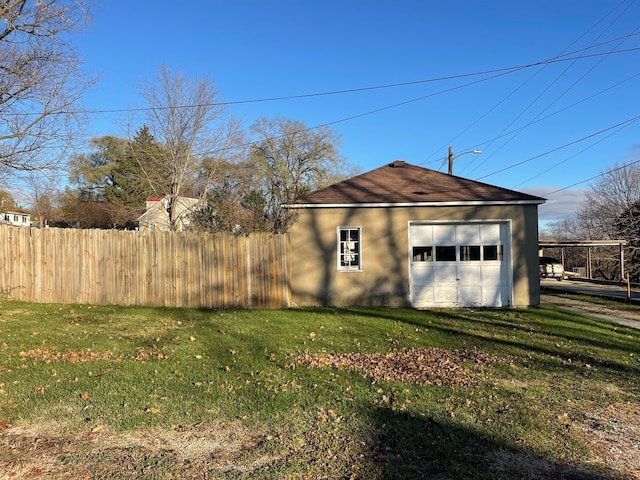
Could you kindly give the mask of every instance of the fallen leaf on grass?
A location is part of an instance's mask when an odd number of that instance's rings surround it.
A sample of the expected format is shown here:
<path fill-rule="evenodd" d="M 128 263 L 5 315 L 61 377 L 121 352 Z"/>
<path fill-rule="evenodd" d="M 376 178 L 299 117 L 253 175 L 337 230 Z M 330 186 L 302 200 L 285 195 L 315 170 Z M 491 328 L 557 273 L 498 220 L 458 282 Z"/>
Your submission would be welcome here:
<path fill-rule="evenodd" d="M 473 351 L 465 351 L 431 348 L 429 349 L 412 349 L 404 352 L 376 353 L 372 354 L 352 353 L 320 354 L 305 354 L 297 356 L 287 367 L 294 368 L 297 364 L 309 368 L 330 368 L 353 371 L 357 372 L 374 381 L 386 380 L 406 382 L 422 385 L 446 385 L 469 386 L 473 385 L 473 372 L 462 365 L 465 360 L 479 366 L 500 360 L 497 358 Z"/>
<path fill-rule="evenodd" d="M 162 359 L 166 359 L 167 355 L 160 350 L 154 346 L 150 348 L 138 347 L 136 356 L 134 358 L 135 361 L 144 361 L 153 358 Z"/>
<path fill-rule="evenodd" d="M 150 407 L 145 410 L 145 413 L 158 414 L 160 411 L 161 410 L 155 407 Z"/>
<path fill-rule="evenodd" d="M 66 361 L 70 363 L 82 363 L 100 360 L 108 360 L 119 361 L 119 357 L 114 357 L 113 353 L 108 351 L 104 352 L 76 351 L 69 349 L 64 353 L 57 350 L 55 346 L 38 348 L 26 351 L 21 351 L 18 355 L 22 358 L 27 358 L 44 361 L 45 363 L 49 363 L 53 361 Z"/>

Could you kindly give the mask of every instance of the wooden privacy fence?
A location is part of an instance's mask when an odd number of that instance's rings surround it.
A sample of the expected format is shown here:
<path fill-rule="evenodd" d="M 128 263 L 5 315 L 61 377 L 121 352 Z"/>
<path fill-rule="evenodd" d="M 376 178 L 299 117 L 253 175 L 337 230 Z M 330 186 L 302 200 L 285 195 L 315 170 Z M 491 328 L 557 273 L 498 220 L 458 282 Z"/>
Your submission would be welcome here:
<path fill-rule="evenodd" d="M 7 298 L 32 302 L 135 305 L 216 308 L 281 308 L 290 306 L 289 239 L 287 235 L 254 234 L 243 236 L 189 232 L 151 232 L 46 228 L 41 229 L 0 225 L 0 252 L 4 263 L 0 276 L 0 292 Z"/>

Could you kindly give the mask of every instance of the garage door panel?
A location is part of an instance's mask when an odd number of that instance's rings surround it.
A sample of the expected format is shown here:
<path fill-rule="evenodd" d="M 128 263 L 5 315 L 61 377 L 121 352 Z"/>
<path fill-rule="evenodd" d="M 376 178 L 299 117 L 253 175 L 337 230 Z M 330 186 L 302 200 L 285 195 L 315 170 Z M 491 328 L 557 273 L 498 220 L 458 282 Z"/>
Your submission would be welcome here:
<path fill-rule="evenodd" d="M 448 306 L 452 306 L 458 304 L 458 296 L 457 287 L 453 286 L 445 286 L 436 284 L 434 287 L 434 304 L 439 305 Z"/>
<path fill-rule="evenodd" d="M 414 265 L 411 276 L 412 282 L 417 285 L 426 285 L 434 283 L 434 270 L 432 265 L 422 265 L 418 266 Z"/>
<path fill-rule="evenodd" d="M 506 304 L 506 300 L 503 293 L 500 289 L 484 289 L 483 296 L 483 304 L 498 307 L 504 306 Z"/>
<path fill-rule="evenodd" d="M 412 239 L 412 243 L 414 246 L 423 245 L 433 245 L 433 225 L 418 225 L 412 226 L 411 233 Z"/>
<path fill-rule="evenodd" d="M 504 283 L 503 275 L 502 271 L 503 269 L 500 264 L 494 264 L 488 265 L 485 263 L 482 268 L 482 283 L 488 285 L 498 285 Z"/>
<path fill-rule="evenodd" d="M 471 264 L 463 263 L 462 262 L 458 268 L 458 283 L 465 285 L 478 285 L 482 280 L 482 268 L 480 263 L 475 262 Z"/>
<path fill-rule="evenodd" d="M 433 241 L 437 244 L 443 245 L 448 244 L 455 244 L 456 238 L 456 229 L 454 225 L 433 225 Z"/>
<path fill-rule="evenodd" d="M 479 286 L 461 286 L 458 293 L 459 295 L 459 303 L 466 306 L 481 306 L 483 303 L 483 298 L 482 296 L 483 288 Z"/>
<path fill-rule="evenodd" d="M 463 245 L 469 245 L 478 244 L 481 240 L 480 236 L 481 226 L 479 225 L 462 225 L 458 226 L 456 238 L 458 244 Z"/>
<path fill-rule="evenodd" d="M 414 302 L 419 305 L 431 305 L 435 304 L 434 288 L 433 285 L 426 286 L 422 285 L 423 286 L 415 286 L 417 287 L 414 294 Z"/>
<path fill-rule="evenodd" d="M 441 264 L 434 267 L 434 273 L 433 278 L 435 283 L 442 284 L 456 284 L 457 280 L 457 267 L 455 264 L 451 265 L 445 265 Z"/>
<path fill-rule="evenodd" d="M 501 224 L 484 224 L 481 233 L 481 239 L 484 244 L 497 244 L 502 243 L 507 239 L 502 239 L 501 230 Z"/>

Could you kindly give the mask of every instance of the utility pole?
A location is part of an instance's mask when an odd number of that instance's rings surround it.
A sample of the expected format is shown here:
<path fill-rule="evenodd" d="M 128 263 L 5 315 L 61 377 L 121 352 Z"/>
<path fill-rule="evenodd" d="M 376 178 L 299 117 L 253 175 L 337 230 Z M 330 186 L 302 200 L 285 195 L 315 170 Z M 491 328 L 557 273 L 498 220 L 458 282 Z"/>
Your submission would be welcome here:
<path fill-rule="evenodd" d="M 448 173 L 449 175 L 453 175 L 453 168 L 454 158 L 453 147 L 449 145 L 448 156 Z M 462 153 L 457 156 L 460 156 L 466 154 L 481 154 L 482 152 L 481 150 L 475 149 L 476 150 L 462 152 Z"/>
<path fill-rule="evenodd" d="M 449 145 L 448 154 L 448 174 L 451 175 L 453 174 L 453 164 L 454 160 L 453 147 Z"/>

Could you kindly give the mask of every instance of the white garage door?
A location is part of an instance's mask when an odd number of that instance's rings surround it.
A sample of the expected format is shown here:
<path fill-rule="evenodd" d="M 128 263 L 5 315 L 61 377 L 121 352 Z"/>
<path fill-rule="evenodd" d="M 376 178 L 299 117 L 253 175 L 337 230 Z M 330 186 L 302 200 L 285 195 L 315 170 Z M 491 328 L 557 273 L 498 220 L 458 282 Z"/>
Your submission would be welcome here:
<path fill-rule="evenodd" d="M 511 285 L 509 271 L 510 247 L 507 223 L 428 224 L 415 223 L 410 225 L 409 239 L 410 251 L 411 304 L 416 308 L 461 306 L 466 307 L 483 306 L 498 307 L 511 305 Z"/>

